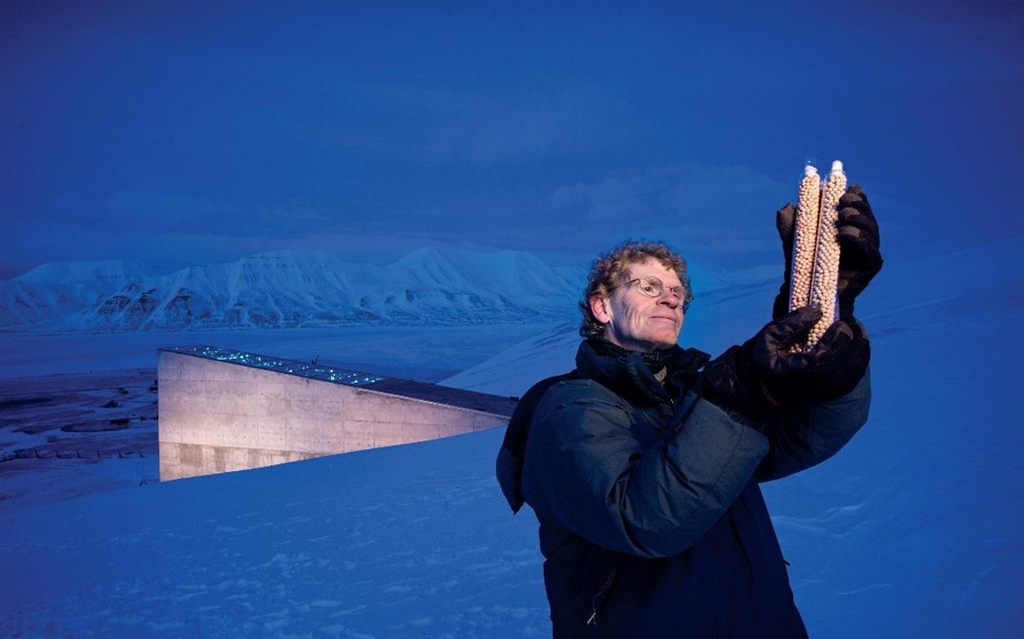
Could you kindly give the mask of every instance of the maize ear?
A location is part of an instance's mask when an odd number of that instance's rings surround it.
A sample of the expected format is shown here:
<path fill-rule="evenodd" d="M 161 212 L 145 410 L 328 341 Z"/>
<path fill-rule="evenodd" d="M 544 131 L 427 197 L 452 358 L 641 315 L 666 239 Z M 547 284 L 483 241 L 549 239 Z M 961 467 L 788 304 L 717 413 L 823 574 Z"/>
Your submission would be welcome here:
<path fill-rule="evenodd" d="M 792 268 L 790 275 L 791 286 L 789 306 L 790 310 L 806 306 L 810 300 L 820 207 L 820 179 L 815 166 L 808 165 L 805 169 L 805 175 L 799 186 L 798 203 L 795 220 Z"/>
<path fill-rule="evenodd" d="M 847 179 L 840 161 L 834 161 L 829 178 L 822 184 L 814 166 L 805 167 L 805 176 L 801 182 L 795 224 L 791 274 L 790 311 L 808 304 L 817 304 L 822 311 L 822 317 L 811 329 L 806 342 L 806 348 L 810 348 L 819 341 L 824 333 L 837 319 L 837 286 L 840 252 L 837 237 L 838 203 L 846 189 Z M 798 345 L 794 350 L 801 350 Z"/>

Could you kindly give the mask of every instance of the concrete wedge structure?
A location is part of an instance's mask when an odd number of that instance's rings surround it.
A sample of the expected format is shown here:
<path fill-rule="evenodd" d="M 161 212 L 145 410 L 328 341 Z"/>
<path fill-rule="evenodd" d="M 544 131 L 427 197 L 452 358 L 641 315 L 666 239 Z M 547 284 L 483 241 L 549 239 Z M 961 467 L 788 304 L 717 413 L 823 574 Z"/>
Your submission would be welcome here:
<path fill-rule="evenodd" d="M 505 426 L 515 406 L 515 399 L 400 379 L 384 377 L 211 346 L 163 348 L 158 350 L 158 388 L 160 477 L 162 481 L 248 469 L 322 456 L 429 440 Z"/>

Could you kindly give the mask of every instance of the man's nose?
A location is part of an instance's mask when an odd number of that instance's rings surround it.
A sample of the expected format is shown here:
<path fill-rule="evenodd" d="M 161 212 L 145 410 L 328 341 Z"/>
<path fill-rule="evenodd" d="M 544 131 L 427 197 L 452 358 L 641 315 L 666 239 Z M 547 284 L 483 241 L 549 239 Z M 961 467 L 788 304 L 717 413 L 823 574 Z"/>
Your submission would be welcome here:
<path fill-rule="evenodd" d="M 663 303 L 669 305 L 672 309 L 679 307 L 682 301 L 680 297 L 673 291 L 671 289 L 665 288 L 659 298 L 658 303 Z"/>

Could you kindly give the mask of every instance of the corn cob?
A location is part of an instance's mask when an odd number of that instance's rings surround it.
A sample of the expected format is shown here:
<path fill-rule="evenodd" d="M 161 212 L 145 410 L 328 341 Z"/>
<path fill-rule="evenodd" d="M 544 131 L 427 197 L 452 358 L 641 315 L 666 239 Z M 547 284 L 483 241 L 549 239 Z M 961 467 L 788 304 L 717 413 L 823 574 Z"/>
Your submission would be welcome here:
<path fill-rule="evenodd" d="M 791 288 L 789 306 L 790 310 L 806 306 L 810 300 L 816 245 L 817 230 L 819 223 L 820 199 L 820 180 L 817 169 L 809 164 L 805 169 L 805 175 L 800 184 L 798 204 L 795 221 L 791 276 Z"/>
<path fill-rule="evenodd" d="M 812 327 L 806 342 L 806 348 L 810 348 L 819 341 L 826 330 L 835 322 L 837 314 L 837 286 L 839 262 L 839 247 L 837 239 L 838 201 L 846 189 L 847 180 L 840 161 L 834 161 L 830 175 L 821 187 L 816 168 L 812 166 L 805 167 L 805 176 L 800 185 L 799 199 L 795 223 L 791 276 L 790 311 L 810 303 L 817 304 L 822 309 L 822 318 Z"/>

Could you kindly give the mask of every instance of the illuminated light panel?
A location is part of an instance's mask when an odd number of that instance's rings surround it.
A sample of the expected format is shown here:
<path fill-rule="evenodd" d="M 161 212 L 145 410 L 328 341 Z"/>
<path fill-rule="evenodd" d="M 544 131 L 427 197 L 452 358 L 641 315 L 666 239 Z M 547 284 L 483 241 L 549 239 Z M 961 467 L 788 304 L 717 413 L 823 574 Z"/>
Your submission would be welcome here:
<path fill-rule="evenodd" d="M 162 348 L 162 350 L 266 370 L 352 386 L 365 386 L 380 382 L 386 378 L 356 372 L 348 371 L 311 363 L 304 363 L 219 347 L 198 345 Z"/>

